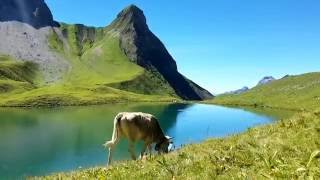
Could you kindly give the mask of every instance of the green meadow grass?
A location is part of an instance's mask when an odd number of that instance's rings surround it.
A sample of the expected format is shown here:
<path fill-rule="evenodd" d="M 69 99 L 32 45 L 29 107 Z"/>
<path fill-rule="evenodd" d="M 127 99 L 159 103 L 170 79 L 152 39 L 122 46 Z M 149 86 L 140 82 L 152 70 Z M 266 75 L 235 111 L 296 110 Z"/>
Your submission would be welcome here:
<path fill-rule="evenodd" d="M 107 104 L 111 103 L 134 102 L 165 102 L 180 101 L 180 100 L 171 96 L 153 95 L 145 95 L 133 93 L 116 89 L 106 86 L 101 85 L 88 87 L 80 86 L 55 85 L 53 86 L 49 86 L 38 88 L 28 91 L 21 93 L 16 93 L 11 96 L 2 98 L 0 102 L 0 106 L 5 107 L 38 107 L 67 106 L 90 105 Z"/>
<path fill-rule="evenodd" d="M 23 62 L 15 61 L 11 58 L 7 56 L 1 55 L 0 56 L 0 98 L 3 99 L 13 94 L 21 93 L 34 89 L 37 82 L 39 80 L 37 71 L 37 67 L 35 64 L 28 62 Z"/>
<path fill-rule="evenodd" d="M 30 62 L 21 62 L 15 61 L 8 56 L 0 55 L 0 79 L 3 80 L 12 80 L 22 82 L 27 82 L 33 84 L 37 74 L 37 65 L 34 64 Z"/>

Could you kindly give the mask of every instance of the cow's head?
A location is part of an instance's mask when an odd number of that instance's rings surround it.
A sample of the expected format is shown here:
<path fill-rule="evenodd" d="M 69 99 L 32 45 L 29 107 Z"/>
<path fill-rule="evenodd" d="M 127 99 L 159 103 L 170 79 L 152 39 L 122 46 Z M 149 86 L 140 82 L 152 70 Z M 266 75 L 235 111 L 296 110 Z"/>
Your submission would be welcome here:
<path fill-rule="evenodd" d="M 173 141 L 172 142 L 172 137 L 166 136 L 161 140 L 161 141 L 156 144 L 155 149 L 157 151 L 160 153 L 168 153 L 170 149 L 170 145 L 172 145 Z"/>

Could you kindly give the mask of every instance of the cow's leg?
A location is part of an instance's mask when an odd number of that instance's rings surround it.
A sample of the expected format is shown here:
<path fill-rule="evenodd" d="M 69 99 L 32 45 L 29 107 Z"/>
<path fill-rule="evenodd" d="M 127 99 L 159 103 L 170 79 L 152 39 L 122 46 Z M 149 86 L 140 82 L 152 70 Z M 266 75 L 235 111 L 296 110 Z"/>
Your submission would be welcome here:
<path fill-rule="evenodd" d="M 108 161 L 107 166 L 109 166 L 111 162 L 112 156 L 113 147 L 111 147 L 109 148 Z"/>
<path fill-rule="evenodd" d="M 150 144 L 148 146 L 149 156 L 151 159 L 152 151 L 152 145 Z"/>
<path fill-rule="evenodd" d="M 134 142 L 133 142 L 129 140 L 129 151 L 131 155 L 131 158 L 134 160 L 136 160 L 136 157 L 134 149 Z"/>
<path fill-rule="evenodd" d="M 107 165 L 109 166 L 111 162 L 112 158 L 113 149 L 120 140 L 120 138 L 117 138 L 114 143 L 111 147 L 109 147 L 108 161 Z"/>
<path fill-rule="evenodd" d="M 145 152 L 147 148 L 147 144 L 145 143 L 144 142 L 140 156 L 140 159 L 144 159 L 143 158 L 145 154 Z"/>

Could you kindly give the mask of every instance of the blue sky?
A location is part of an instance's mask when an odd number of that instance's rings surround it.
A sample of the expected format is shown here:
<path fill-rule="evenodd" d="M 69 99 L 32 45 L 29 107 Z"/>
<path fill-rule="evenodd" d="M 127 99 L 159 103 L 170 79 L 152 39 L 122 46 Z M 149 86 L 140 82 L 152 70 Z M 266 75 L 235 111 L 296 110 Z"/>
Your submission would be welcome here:
<path fill-rule="evenodd" d="M 298 74 L 309 72 L 320 71 L 320 0 L 212 0 L 201 0 L 197 1 L 191 0 L 178 1 L 166 0 L 138 0 L 134 1 L 124 0 L 46 0 L 56 20 L 71 23 L 80 23 L 95 26 L 107 26 L 123 8 L 130 4 L 134 4 L 140 7 L 145 13 L 150 29 L 161 39 L 177 62 L 179 71 L 202 86 L 216 94 L 246 86 L 253 87 L 264 76 L 270 75 L 279 78 L 287 74 Z"/>

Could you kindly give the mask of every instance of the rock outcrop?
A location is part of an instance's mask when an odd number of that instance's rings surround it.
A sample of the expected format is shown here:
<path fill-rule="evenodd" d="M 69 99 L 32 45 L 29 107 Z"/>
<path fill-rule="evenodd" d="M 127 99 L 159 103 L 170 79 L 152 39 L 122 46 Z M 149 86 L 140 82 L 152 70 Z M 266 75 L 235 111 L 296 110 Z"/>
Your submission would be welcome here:
<path fill-rule="evenodd" d="M 267 84 L 272 82 L 276 80 L 274 77 L 270 76 L 267 76 L 263 78 L 258 82 L 257 86 Z"/>

